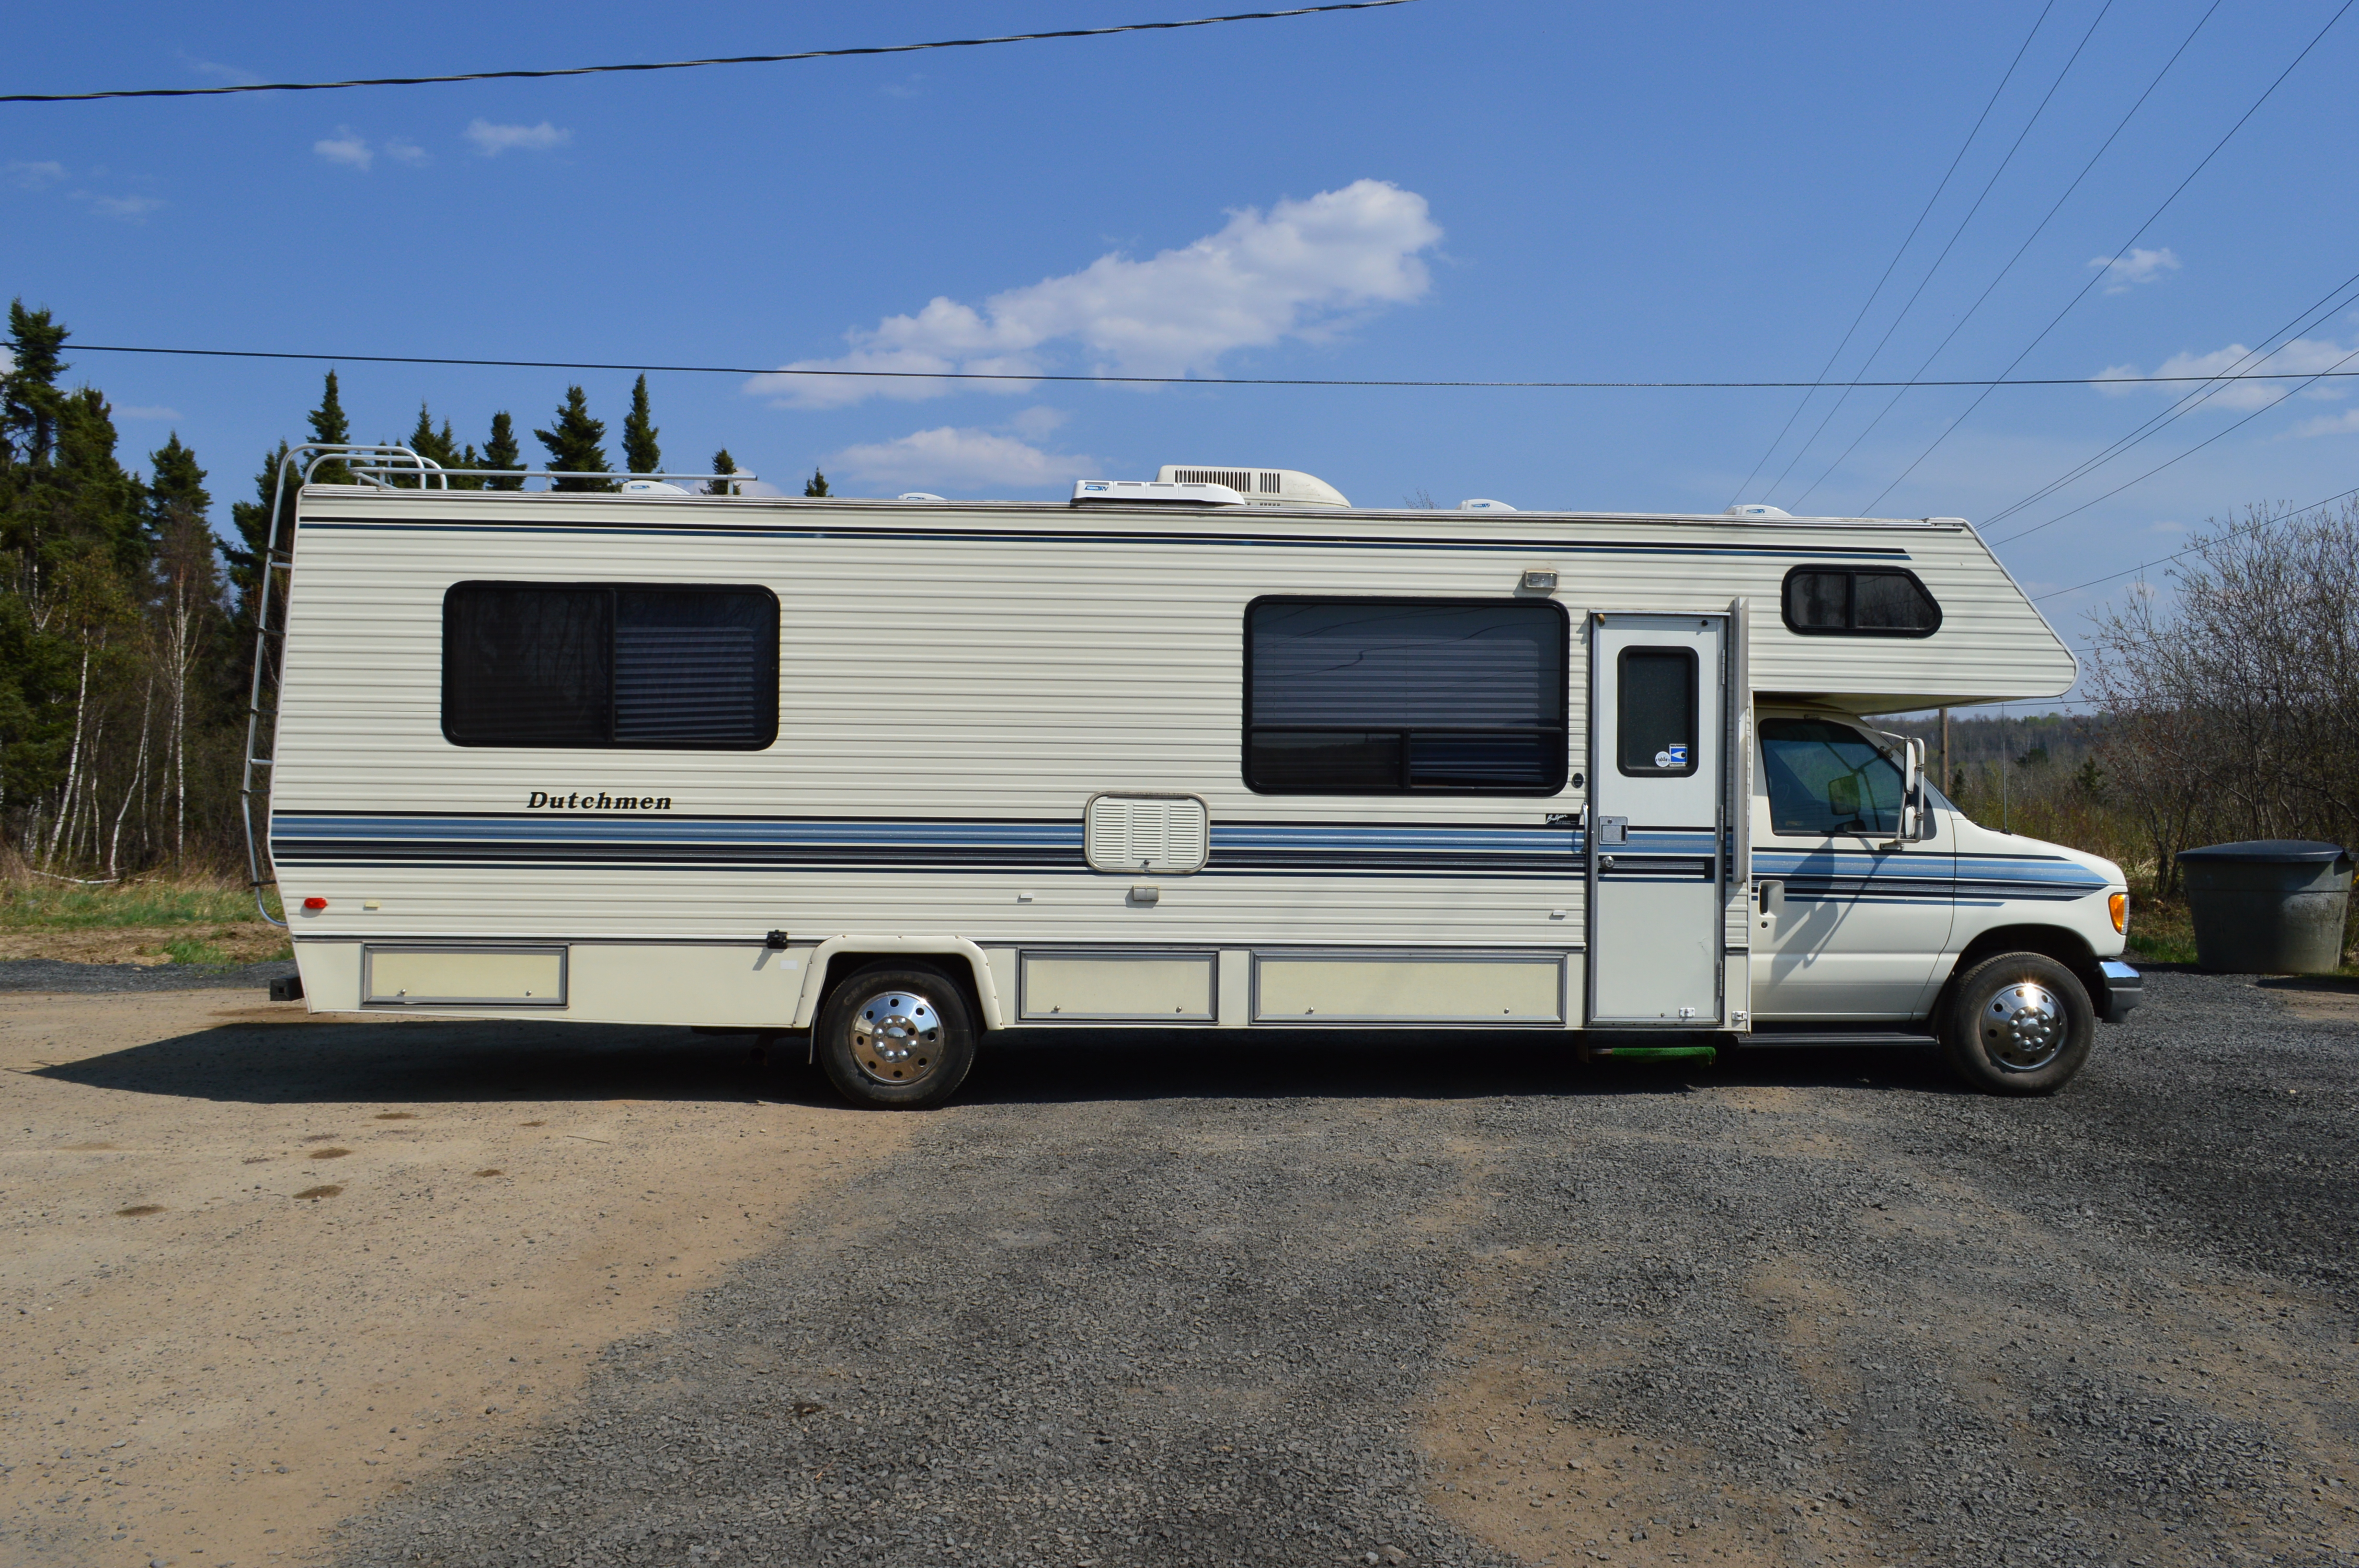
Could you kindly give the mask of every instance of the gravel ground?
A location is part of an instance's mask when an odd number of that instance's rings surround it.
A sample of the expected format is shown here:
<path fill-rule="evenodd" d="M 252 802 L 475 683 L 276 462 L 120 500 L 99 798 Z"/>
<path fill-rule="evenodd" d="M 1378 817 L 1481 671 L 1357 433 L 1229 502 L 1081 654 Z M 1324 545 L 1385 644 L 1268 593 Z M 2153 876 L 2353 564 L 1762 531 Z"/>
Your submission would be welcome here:
<path fill-rule="evenodd" d="M 1114 1037 L 1009 1045 L 986 1055 L 962 1101 L 930 1117 L 894 1160 L 811 1200 L 786 1241 L 690 1301 L 677 1330 L 610 1346 L 576 1410 L 508 1452 L 472 1459 L 349 1524 L 341 1541 L 351 1564 L 876 1563 L 889 1565 L 1581 1562 L 2359 1563 L 2359 1330 L 2354 1312 L 2359 1026 L 2303 1021 L 2247 980 L 2159 973 L 2130 1023 L 2104 1030 L 2090 1069 L 2054 1099 L 2008 1102 L 1954 1092 L 1924 1052 L 1748 1053 L 1716 1068 L 1571 1064 L 1561 1046 L 1509 1039 Z M 796 1069 L 780 1092 L 815 1101 L 825 1090 Z"/>
<path fill-rule="evenodd" d="M 0 960 L 0 991 L 92 994 L 141 991 L 179 991 L 203 989 L 256 989 L 298 973 L 292 959 L 223 968 L 195 965 L 78 963 L 50 959 Z"/>

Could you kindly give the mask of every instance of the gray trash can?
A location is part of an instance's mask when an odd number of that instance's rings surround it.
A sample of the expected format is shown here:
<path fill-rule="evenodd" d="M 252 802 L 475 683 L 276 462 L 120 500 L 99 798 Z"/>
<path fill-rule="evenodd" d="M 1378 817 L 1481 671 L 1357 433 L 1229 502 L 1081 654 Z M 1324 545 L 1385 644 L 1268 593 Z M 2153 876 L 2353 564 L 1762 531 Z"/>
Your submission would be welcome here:
<path fill-rule="evenodd" d="M 2178 859 L 2193 920 L 2200 968 L 2222 973 L 2327 973 L 2340 965 L 2354 864 L 2351 855 L 2339 846 L 2317 841 L 2254 840 L 2182 850 Z"/>

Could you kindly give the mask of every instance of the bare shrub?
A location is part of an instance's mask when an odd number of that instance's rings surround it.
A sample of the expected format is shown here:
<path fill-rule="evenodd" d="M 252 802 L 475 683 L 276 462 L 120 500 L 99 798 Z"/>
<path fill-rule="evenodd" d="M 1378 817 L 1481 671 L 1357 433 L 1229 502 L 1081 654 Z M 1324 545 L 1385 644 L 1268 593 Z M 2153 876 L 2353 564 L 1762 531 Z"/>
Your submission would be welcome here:
<path fill-rule="evenodd" d="M 2088 689 L 2110 715 L 2104 762 L 2115 796 L 2136 817 L 2155 860 L 2159 891 L 2175 891 L 2177 851 L 2195 844 L 2243 838 L 2308 838 L 2348 845 L 2359 838 L 2359 503 L 2340 508 L 2277 516 L 2256 507 L 2242 524 L 2197 536 L 2188 561 L 2169 573 L 2177 591 L 2169 597 L 2142 583 L 2125 604 L 2095 616 Z"/>

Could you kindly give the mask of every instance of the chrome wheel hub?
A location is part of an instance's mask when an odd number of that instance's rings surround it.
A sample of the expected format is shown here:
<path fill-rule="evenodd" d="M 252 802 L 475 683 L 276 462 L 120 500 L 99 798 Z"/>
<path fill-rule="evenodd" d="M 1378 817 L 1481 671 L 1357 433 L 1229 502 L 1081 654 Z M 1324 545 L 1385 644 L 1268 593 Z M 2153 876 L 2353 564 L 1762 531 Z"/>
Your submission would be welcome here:
<path fill-rule="evenodd" d="M 913 991 L 887 990 L 867 997 L 854 1011 L 851 1029 L 853 1058 L 864 1074 L 882 1085 L 908 1086 L 921 1081 L 934 1073 L 941 1056 L 941 1020 L 931 1000 Z"/>
<path fill-rule="evenodd" d="M 2067 1032 L 2066 1011 L 2055 994 L 2034 981 L 2019 981 L 2002 988 L 1983 1009 L 1979 1024 L 1982 1042 L 1991 1060 L 2004 1070 L 2021 1072 L 2036 1071 L 2054 1060 L 2063 1048 Z"/>

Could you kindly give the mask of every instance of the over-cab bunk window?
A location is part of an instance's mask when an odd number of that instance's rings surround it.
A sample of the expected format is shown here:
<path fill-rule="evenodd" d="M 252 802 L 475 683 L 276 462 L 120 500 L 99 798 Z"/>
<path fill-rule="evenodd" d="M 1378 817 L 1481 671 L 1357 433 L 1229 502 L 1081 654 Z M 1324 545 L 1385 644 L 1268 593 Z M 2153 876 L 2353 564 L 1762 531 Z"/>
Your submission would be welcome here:
<path fill-rule="evenodd" d="M 1784 581 L 1783 617 L 1788 629 L 1801 634 L 1925 637 L 1939 630 L 1942 619 L 1940 608 L 1915 574 L 1900 568 L 1801 567 L 1789 571 Z"/>
<path fill-rule="evenodd" d="M 444 599 L 442 727 L 447 739 L 461 746 L 728 750 L 762 749 L 777 736 L 779 616 L 777 596 L 762 587 L 473 581 L 452 585 Z"/>
<path fill-rule="evenodd" d="M 1546 601 L 1272 597 L 1255 600 L 1246 610 L 1244 775 L 1257 793 L 1373 795 L 1435 792 L 1548 795 L 1561 791 L 1567 775 L 1569 621 L 1560 607 Z"/>

